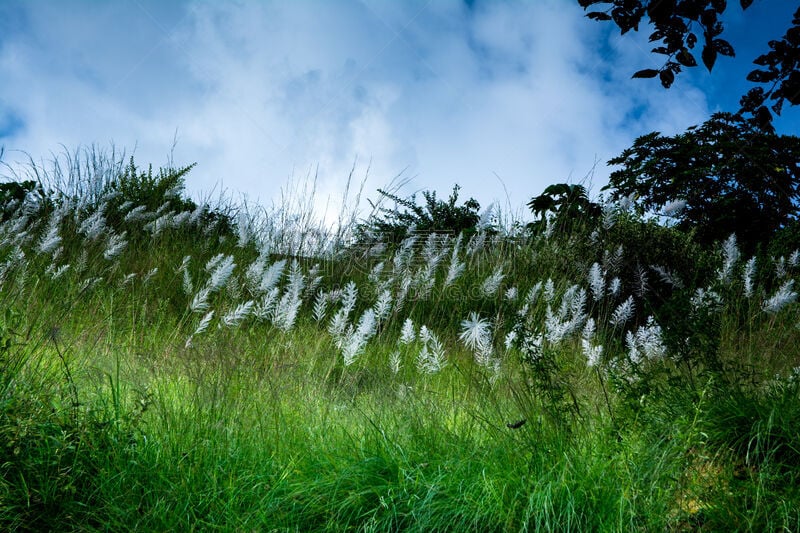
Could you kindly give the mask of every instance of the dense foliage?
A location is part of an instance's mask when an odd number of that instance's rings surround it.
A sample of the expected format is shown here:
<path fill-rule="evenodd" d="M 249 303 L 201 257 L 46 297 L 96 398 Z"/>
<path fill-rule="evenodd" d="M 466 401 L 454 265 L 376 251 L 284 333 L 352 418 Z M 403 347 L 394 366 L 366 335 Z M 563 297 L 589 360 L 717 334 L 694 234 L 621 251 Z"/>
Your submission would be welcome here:
<path fill-rule="evenodd" d="M 642 69 L 633 74 L 634 78 L 659 78 L 664 88 L 669 88 L 683 68 L 697 67 L 698 63 L 693 51 L 698 43 L 702 42 L 701 61 L 710 72 L 719 56 L 734 57 L 734 46 L 721 37 L 725 27 L 720 19 L 728 8 L 727 0 L 577 0 L 584 9 L 600 5 L 606 9 L 587 13 L 588 18 L 599 21 L 613 21 L 623 34 L 631 30 L 637 31 L 645 16 L 655 28 L 649 37 L 650 42 L 659 41 L 663 44 L 654 48 L 651 52 L 668 57 L 660 69 Z M 800 8 L 792 18 L 791 25 L 782 38 L 771 40 L 767 43 L 771 51 L 756 58 L 753 63 L 762 68 L 753 70 L 747 77 L 749 81 L 764 85 L 752 89 L 741 98 L 741 113 L 750 114 L 755 125 L 767 131 L 772 131 L 772 112 L 780 115 L 785 100 L 792 105 L 800 104 Z M 752 5 L 753 0 L 740 0 L 739 4 L 745 11 Z M 767 108 L 768 99 L 774 102 Z"/>
<path fill-rule="evenodd" d="M 417 205 L 415 194 L 408 198 L 403 198 L 378 188 L 379 195 L 392 201 L 397 205 L 387 208 L 376 203 L 377 213 L 359 228 L 360 240 L 374 240 L 397 243 L 409 236 L 411 232 L 418 232 L 422 234 L 441 233 L 456 235 L 462 232 L 474 231 L 480 219 L 480 204 L 471 197 L 461 205 L 457 204 L 460 187 L 456 184 L 447 200 L 438 199 L 435 191 L 423 191 L 424 205 Z"/>
<path fill-rule="evenodd" d="M 707 244 L 724 240 L 733 232 L 749 253 L 757 244 L 768 242 L 777 231 L 796 220 L 800 206 L 800 137 L 767 133 L 750 126 L 742 117 L 718 112 L 701 125 L 674 136 L 663 136 L 656 132 L 639 137 L 634 144 L 608 163 L 623 167 L 612 172 L 606 190 L 611 189 L 611 199 L 635 195 L 640 206 L 650 212 L 666 211 L 676 220 L 678 229 L 694 231 L 699 242 Z"/>
<path fill-rule="evenodd" d="M 541 194 L 533 199 L 527 204 L 537 220 L 527 226 L 534 232 L 546 231 L 550 223 L 549 230 L 561 233 L 569 233 L 579 228 L 592 227 L 600 216 L 602 211 L 600 205 L 590 200 L 587 189 L 582 185 L 561 183 L 548 186 Z M 548 217 L 553 217 L 550 221 Z"/>

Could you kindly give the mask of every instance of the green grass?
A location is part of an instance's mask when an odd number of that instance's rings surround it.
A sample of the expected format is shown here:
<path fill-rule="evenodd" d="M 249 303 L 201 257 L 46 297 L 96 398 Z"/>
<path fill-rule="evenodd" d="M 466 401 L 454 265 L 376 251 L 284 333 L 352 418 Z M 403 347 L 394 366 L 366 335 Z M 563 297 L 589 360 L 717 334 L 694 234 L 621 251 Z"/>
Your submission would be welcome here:
<path fill-rule="evenodd" d="M 297 258 L 303 276 L 318 262 L 322 279 L 312 293 L 305 284 L 296 323 L 284 332 L 268 312 L 228 326 L 221 319 L 240 303 L 265 301 L 245 273 L 269 242 L 237 242 L 236 236 L 185 221 L 151 235 L 142 221 L 125 225 L 129 244 L 117 258 L 103 258 L 108 236 L 124 229 L 108 226 L 93 240 L 77 230 L 98 205 L 61 214 L 61 252 L 37 250 L 53 207 L 45 205 L 22 225 L 19 212 L 0 226 L 0 369 L 0 528 L 5 530 L 282 531 L 755 531 L 800 529 L 800 460 L 800 310 L 795 300 L 773 315 L 761 308 L 786 278 L 798 279 L 796 266 L 780 279 L 767 275 L 750 298 L 743 296 L 739 281 L 697 277 L 704 289 L 720 292 L 721 306 L 689 308 L 697 284 L 669 292 L 654 280 L 649 293 L 636 297 L 636 312 L 627 322 L 613 327 L 610 316 L 635 288 L 635 280 L 623 278 L 619 295 L 595 300 L 586 279 L 591 265 L 616 248 L 615 241 L 583 236 L 517 239 L 502 235 L 477 248 L 462 240 L 457 256 L 464 264 L 463 274 L 445 288 L 454 240 L 427 250 L 442 253 L 430 292 L 413 281 L 401 308 L 395 305 L 407 279 L 420 279 L 427 262 L 422 241 L 407 265 L 394 273 L 396 250 L 369 257 L 357 248 L 333 257 Z M 359 293 L 346 324 L 354 328 L 384 290 L 390 290 L 395 303 L 349 366 L 344 364 L 342 343 L 355 334 L 331 334 L 331 319 L 343 303 L 330 303 L 323 321 L 313 318 L 315 295 L 343 288 L 353 280 Z M 624 336 L 644 325 L 653 314 L 668 343 L 665 356 L 630 360 Z M 405 318 L 430 329 L 444 351 L 445 367 L 428 374 L 417 365 L 421 350 L 437 346 L 419 337 L 405 345 L 398 342 Z M 459 337 L 470 312 L 488 322 L 493 363 L 481 366 Z M 218 253 L 232 255 L 236 265 L 229 281 L 208 296 L 206 308 L 193 313 L 189 304 L 212 275 L 205 265 Z M 571 315 L 560 315 L 563 294 L 583 288 L 588 294 L 579 326 L 556 341 L 552 332 Z M 589 367 L 582 351 L 582 326 L 589 315 L 598 321 L 591 342 L 604 346 L 598 367 Z M 287 292 L 292 257 L 271 253 L 267 265 L 288 258 L 275 303 Z M 500 266 L 504 276 L 496 293 L 484 293 L 484 281 Z M 608 280 L 635 267 L 633 259 L 621 266 L 607 265 Z M 216 312 L 205 332 L 193 333 L 209 310 Z M 721 263 L 717 250 L 704 250 L 703 262 Z M 191 286 L 187 289 L 180 267 L 186 255 Z M 542 288 L 523 310 L 525 295 L 539 283 Z M 513 330 L 519 338 L 507 348 L 503 338 Z M 524 338 L 543 335 L 538 348 Z M 53 280 L 56 266 L 71 267 Z"/>

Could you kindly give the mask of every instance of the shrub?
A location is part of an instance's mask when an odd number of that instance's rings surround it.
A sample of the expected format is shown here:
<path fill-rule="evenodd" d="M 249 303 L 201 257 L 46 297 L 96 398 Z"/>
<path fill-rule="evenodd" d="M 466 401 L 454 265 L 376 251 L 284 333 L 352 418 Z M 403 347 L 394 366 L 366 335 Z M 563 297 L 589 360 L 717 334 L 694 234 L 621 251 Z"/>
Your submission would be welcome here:
<path fill-rule="evenodd" d="M 41 199 L 45 196 L 45 192 L 37 182 L 32 180 L 27 180 L 22 182 L 14 181 L 0 183 L 0 221 L 5 222 L 9 220 L 14 214 L 17 209 L 27 200 L 32 197 Z"/>
<path fill-rule="evenodd" d="M 548 186 L 542 194 L 532 199 L 527 205 L 539 220 L 528 224 L 528 228 L 536 233 L 545 231 L 548 221 L 548 216 L 552 216 L 553 232 L 558 233 L 566 233 L 593 228 L 602 213 L 601 205 L 591 201 L 588 196 L 588 192 L 583 185 L 561 183 Z"/>
<path fill-rule="evenodd" d="M 393 208 L 376 207 L 378 214 L 358 226 L 356 231 L 357 239 L 360 243 L 379 242 L 399 243 L 414 231 L 425 233 L 446 233 L 457 235 L 463 232 L 467 234 L 475 231 L 480 219 L 479 210 L 481 205 L 471 197 L 461 205 L 457 205 L 460 186 L 456 184 L 447 201 L 438 199 L 435 191 L 423 191 L 424 205 L 417 205 L 415 195 L 404 199 L 381 189 L 377 190 L 383 197 L 393 201 L 406 210 L 400 211 L 397 206 Z"/>
<path fill-rule="evenodd" d="M 193 164 L 179 168 L 161 168 L 155 175 L 151 164 L 146 172 L 137 168 L 132 157 L 129 164 L 119 176 L 107 183 L 100 198 L 106 198 L 109 204 L 106 211 L 108 224 L 118 230 L 125 229 L 135 235 L 135 229 L 124 222 L 125 216 L 131 208 L 143 207 L 146 212 L 163 214 L 171 212 L 178 213 L 197 210 L 198 206 L 195 202 L 183 196 L 185 185 L 185 177 L 197 164 Z M 228 214 L 208 209 L 201 214 L 199 227 L 214 226 L 220 235 L 231 235 L 235 233 L 234 222 Z"/>

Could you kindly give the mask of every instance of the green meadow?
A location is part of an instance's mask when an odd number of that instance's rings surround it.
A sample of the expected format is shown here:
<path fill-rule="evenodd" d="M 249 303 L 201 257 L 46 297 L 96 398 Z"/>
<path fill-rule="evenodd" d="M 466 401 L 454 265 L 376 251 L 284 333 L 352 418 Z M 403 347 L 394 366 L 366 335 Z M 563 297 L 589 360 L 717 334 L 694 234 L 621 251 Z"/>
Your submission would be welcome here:
<path fill-rule="evenodd" d="M 40 168 L 2 184 L 0 236 L 0 529 L 14 531 L 800 531 L 800 251 L 763 246 L 752 256 L 741 251 L 735 237 L 703 247 L 685 233 L 634 212 L 621 202 L 604 204 L 599 223 L 533 230 L 495 214 L 465 232 L 408 231 L 403 238 L 384 239 L 364 229 L 380 212 L 358 215 L 345 209 L 332 229 L 319 222 L 298 197 L 271 209 L 225 201 L 194 202 L 183 191 L 187 168 L 153 171 L 88 151 L 60 167 Z"/>

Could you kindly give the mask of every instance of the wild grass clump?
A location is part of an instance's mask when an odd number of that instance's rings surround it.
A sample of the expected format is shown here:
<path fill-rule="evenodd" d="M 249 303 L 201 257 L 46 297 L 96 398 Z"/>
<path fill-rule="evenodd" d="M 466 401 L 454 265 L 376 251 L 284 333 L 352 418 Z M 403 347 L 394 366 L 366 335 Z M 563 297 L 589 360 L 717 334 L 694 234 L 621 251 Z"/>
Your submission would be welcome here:
<path fill-rule="evenodd" d="M 700 247 L 675 230 L 639 219 L 620 204 L 604 206 L 597 226 L 580 224 L 571 232 L 510 233 L 501 228 L 470 233 L 410 232 L 396 243 L 352 242 L 345 227 L 315 241 L 312 215 L 279 215 L 300 222 L 293 230 L 248 207 L 200 205 L 183 196 L 183 177 L 192 167 L 147 171 L 96 155 L 82 163 L 49 170 L 56 182 L 6 191 L 0 228 L 0 438 L 0 527 L 5 529 L 482 531 L 789 530 L 800 528 L 797 470 L 800 428 L 800 308 L 798 304 L 798 255 L 742 257 L 734 236 L 715 247 Z"/>

